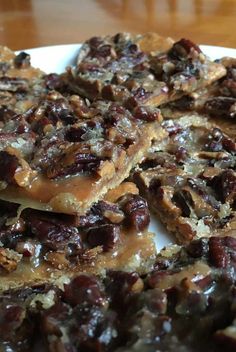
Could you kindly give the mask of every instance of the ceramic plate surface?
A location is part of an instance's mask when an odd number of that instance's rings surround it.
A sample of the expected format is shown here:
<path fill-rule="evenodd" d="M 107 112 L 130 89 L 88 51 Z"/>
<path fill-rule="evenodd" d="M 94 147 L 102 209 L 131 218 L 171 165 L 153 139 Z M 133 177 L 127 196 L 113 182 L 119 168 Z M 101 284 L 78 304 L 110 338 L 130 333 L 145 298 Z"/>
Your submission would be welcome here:
<path fill-rule="evenodd" d="M 23 49 L 31 55 L 31 62 L 33 66 L 41 69 L 47 73 L 53 73 L 51 72 L 62 73 L 67 66 L 75 64 L 77 55 L 82 44 L 70 44 L 68 45 L 60 45 L 44 47 L 37 48 L 31 49 Z M 163 225 L 152 215 L 149 230 L 156 233 L 156 240 L 157 248 L 160 249 L 169 244 L 175 242 L 173 237 L 169 234 L 167 232 Z M 214 46 L 201 45 L 201 50 L 213 60 L 218 59 L 224 56 L 230 56 L 236 58 L 236 49 L 227 48 Z"/>

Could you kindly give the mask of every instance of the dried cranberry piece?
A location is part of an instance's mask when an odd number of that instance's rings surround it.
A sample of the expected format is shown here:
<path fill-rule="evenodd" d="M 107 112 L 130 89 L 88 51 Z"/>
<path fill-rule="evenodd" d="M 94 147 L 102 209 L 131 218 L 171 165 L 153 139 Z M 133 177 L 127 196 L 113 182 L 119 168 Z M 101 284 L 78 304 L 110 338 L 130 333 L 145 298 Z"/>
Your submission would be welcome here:
<path fill-rule="evenodd" d="M 14 177 L 15 173 L 19 166 L 19 162 L 17 157 L 14 155 L 12 155 L 5 151 L 0 151 L 0 170 L 4 170 L 4 172 L 1 172 L 0 179 L 10 184 L 15 183 Z"/>
<path fill-rule="evenodd" d="M 104 301 L 103 293 L 95 276 L 82 274 L 72 280 L 69 284 L 65 284 L 64 287 L 63 299 L 68 303 L 73 306 L 79 305 L 85 303 L 98 306 L 103 305 Z"/>
<path fill-rule="evenodd" d="M 139 120 L 150 122 L 157 120 L 160 118 L 160 110 L 152 108 L 145 107 L 139 106 L 134 109 L 133 114 L 134 118 L 138 119 Z"/>
<path fill-rule="evenodd" d="M 230 257 L 227 251 L 227 247 L 226 247 L 224 242 L 224 238 L 218 237 L 211 237 L 209 240 L 209 257 L 210 263 L 212 263 L 215 267 L 222 268 L 226 268 L 228 264 L 229 266 L 230 261 Z"/>
<path fill-rule="evenodd" d="M 236 176 L 233 170 L 229 169 L 228 170 L 224 170 L 223 172 L 216 176 L 210 181 L 210 185 L 212 186 L 219 198 L 222 202 L 227 202 L 232 203 L 235 201 L 236 195 Z"/>
<path fill-rule="evenodd" d="M 112 249 L 119 242 L 120 238 L 120 227 L 117 225 L 109 224 L 105 224 L 98 227 L 94 227 L 88 230 L 87 236 L 87 240 L 89 244 L 91 247 L 102 246 L 104 251 L 108 251 Z"/>
<path fill-rule="evenodd" d="M 150 220 L 150 215 L 148 205 L 145 199 L 144 199 L 138 195 L 131 195 L 129 196 L 124 196 L 124 198 L 120 200 L 121 205 L 123 210 L 125 214 L 125 225 L 133 227 L 138 231 L 142 231 L 146 228 L 148 227 Z"/>
<path fill-rule="evenodd" d="M 37 237 L 40 241 L 42 243 L 49 248 L 54 250 L 59 249 L 63 249 L 67 248 L 69 243 L 72 243 L 78 247 L 76 248 L 81 248 L 82 244 L 80 234 L 77 228 L 73 226 L 69 226 L 62 224 L 58 223 L 54 223 L 49 219 L 41 217 L 36 215 L 37 216 L 31 216 L 29 220 L 30 228 L 33 235 Z"/>
<path fill-rule="evenodd" d="M 25 52 L 20 52 L 14 59 L 14 64 L 16 68 L 24 68 L 24 69 L 29 67 L 30 65 L 30 55 Z"/>

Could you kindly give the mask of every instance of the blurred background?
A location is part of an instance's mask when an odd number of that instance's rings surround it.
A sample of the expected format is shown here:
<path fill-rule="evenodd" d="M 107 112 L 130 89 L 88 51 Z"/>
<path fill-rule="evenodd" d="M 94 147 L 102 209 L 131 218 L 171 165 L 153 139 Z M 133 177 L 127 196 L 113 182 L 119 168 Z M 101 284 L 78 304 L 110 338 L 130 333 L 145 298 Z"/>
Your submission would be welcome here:
<path fill-rule="evenodd" d="M 155 31 L 166 36 L 171 36 L 177 39 L 181 37 L 188 37 L 199 43 L 232 47 L 236 47 L 236 0 L 0 0 L 0 44 L 8 46 L 14 50 L 55 44 L 78 43 L 91 36 L 126 31 L 140 33 L 148 31 Z"/>

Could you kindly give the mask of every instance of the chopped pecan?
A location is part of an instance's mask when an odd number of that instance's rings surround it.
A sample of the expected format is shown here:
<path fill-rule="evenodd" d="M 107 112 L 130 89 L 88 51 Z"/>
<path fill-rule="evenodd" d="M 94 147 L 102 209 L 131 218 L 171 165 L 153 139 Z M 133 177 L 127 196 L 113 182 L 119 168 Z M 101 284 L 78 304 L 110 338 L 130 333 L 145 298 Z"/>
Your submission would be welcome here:
<path fill-rule="evenodd" d="M 213 128 L 207 136 L 206 141 L 204 148 L 206 150 L 212 151 L 213 152 L 217 152 L 225 150 L 231 152 L 235 152 L 236 150 L 236 145 L 234 141 L 226 135 L 218 128 Z"/>
<path fill-rule="evenodd" d="M 112 300 L 111 305 L 117 309 L 122 314 L 127 308 L 128 310 L 127 303 L 129 295 L 136 292 L 137 293 L 142 292 L 144 288 L 144 285 L 142 280 L 138 274 L 134 272 L 129 273 L 120 271 L 112 271 L 108 272 L 109 279 L 108 284 L 108 288 L 107 288 Z"/>
<path fill-rule="evenodd" d="M 208 250 L 209 249 L 207 240 L 203 238 L 204 239 L 197 240 L 193 240 L 186 248 L 187 253 L 194 258 L 200 258 L 206 255 Z"/>
<path fill-rule="evenodd" d="M 69 141 L 70 142 L 79 142 L 83 141 L 83 136 L 87 131 L 86 127 L 85 126 L 82 126 L 78 127 L 72 127 L 66 132 L 65 139 Z"/>
<path fill-rule="evenodd" d="M 120 201 L 122 208 L 125 214 L 125 224 L 128 226 L 134 227 L 137 231 L 143 231 L 149 225 L 150 219 L 150 215 L 147 203 L 143 198 L 138 195 L 127 195 L 129 196 L 124 196 Z"/>
<path fill-rule="evenodd" d="M 68 248 L 69 243 L 72 243 L 81 249 L 82 245 L 80 234 L 78 230 L 75 226 L 69 226 L 58 219 L 58 220 L 46 216 L 42 216 L 36 213 L 29 218 L 29 224 L 32 234 L 43 244 L 47 247 L 54 250 L 63 250 Z"/>
<path fill-rule="evenodd" d="M 5 75 L 10 68 L 11 66 L 9 62 L 0 62 L 0 70 L 3 75 Z"/>
<path fill-rule="evenodd" d="M 1 77 L 0 78 L 0 90 L 14 92 L 27 92 L 29 89 L 29 84 L 27 80 L 22 78 L 13 78 L 5 76 Z"/>
<path fill-rule="evenodd" d="M 25 52 L 20 52 L 14 59 L 14 64 L 16 68 L 20 68 L 25 69 L 29 67 L 30 65 L 30 55 Z"/>
<path fill-rule="evenodd" d="M 180 59 L 193 55 L 195 52 L 196 54 L 195 55 L 202 53 L 201 49 L 196 44 L 189 40 L 184 38 L 178 41 L 179 42 L 174 43 L 173 47 L 169 50 L 168 54 L 171 58 L 176 59 Z"/>
<path fill-rule="evenodd" d="M 87 240 L 90 246 L 93 247 L 102 246 L 104 251 L 108 251 L 114 248 L 115 245 L 119 242 L 120 238 L 120 227 L 116 225 L 109 224 L 105 224 L 98 227 L 94 227 L 88 230 L 87 236 Z"/>
<path fill-rule="evenodd" d="M 66 258 L 66 254 L 63 252 L 58 252 L 60 251 L 54 252 L 55 251 L 50 251 L 46 253 L 44 257 L 44 260 L 51 264 L 53 267 L 60 270 L 68 268 L 69 264 L 69 260 Z"/>
<path fill-rule="evenodd" d="M 178 191 L 174 193 L 173 198 L 172 198 L 174 203 L 180 208 L 182 212 L 182 216 L 187 217 L 189 217 L 191 214 L 191 209 L 192 209 L 194 205 L 190 192 L 185 191 L 187 190 L 181 190 L 183 191 Z"/>
<path fill-rule="evenodd" d="M 8 340 L 12 341 L 16 340 L 15 336 L 17 335 L 19 331 L 24 329 L 25 328 L 21 329 L 25 318 L 26 316 L 26 309 L 25 309 L 18 304 L 14 303 L 7 304 L 7 302 L 2 302 L 0 305 L 0 312 L 1 316 L 0 325 L 0 336 L 1 340 Z M 20 334 L 21 339 L 24 335 Z M 28 332 L 31 333 L 31 329 L 29 329 Z M 24 336 L 27 337 L 27 334 Z"/>
<path fill-rule="evenodd" d="M 230 326 L 228 326 L 224 329 L 219 330 L 215 333 L 214 338 L 220 348 L 225 349 L 223 350 L 234 351 L 236 348 L 236 338 L 235 329 L 236 321 L 234 320 Z"/>
<path fill-rule="evenodd" d="M 159 120 L 159 122 L 161 118 L 160 111 L 161 110 L 146 107 L 139 106 L 135 108 L 133 112 L 135 118 L 138 119 L 146 121 L 152 121 Z"/>
<path fill-rule="evenodd" d="M 222 202 L 228 202 L 231 204 L 235 201 L 236 197 L 236 175 L 234 171 L 229 169 L 230 170 L 225 170 L 220 173 L 220 174 L 216 176 L 211 180 L 211 184 L 215 191 L 218 196 Z"/>
<path fill-rule="evenodd" d="M 61 92 L 65 88 L 65 84 L 61 76 L 61 75 L 54 73 L 50 73 L 52 74 L 45 75 L 44 78 L 45 83 L 47 88 L 50 90 L 56 90 Z"/>
<path fill-rule="evenodd" d="M 230 256 L 228 252 L 227 247 L 225 243 L 225 239 L 223 238 L 211 237 L 209 240 L 209 255 L 211 263 L 215 266 L 219 268 L 225 268 L 229 265 L 230 261 Z"/>
<path fill-rule="evenodd" d="M 0 169 L 5 171 L 3 173 L 2 171 L 0 178 L 2 179 L 1 180 L 5 181 L 10 184 L 15 183 L 15 179 L 14 177 L 17 170 L 20 166 L 19 160 L 16 156 L 11 154 L 6 151 L 0 151 Z"/>
<path fill-rule="evenodd" d="M 215 98 L 208 99 L 205 104 L 204 106 L 204 110 L 208 113 L 215 116 L 224 116 L 230 118 L 235 118 L 236 116 L 236 98 L 230 97 L 213 97 Z"/>
<path fill-rule="evenodd" d="M 7 271 L 7 272 L 11 272 L 17 269 L 18 263 L 21 261 L 22 255 L 12 250 L 6 248 L 0 248 L 0 267 Z"/>
<path fill-rule="evenodd" d="M 63 296 L 66 302 L 69 302 L 73 306 L 86 302 L 90 304 L 96 305 L 100 305 L 104 304 L 104 299 L 102 291 L 98 281 L 95 276 L 90 276 L 85 274 L 81 274 L 73 279 L 69 284 L 64 285 L 64 292 Z"/>
<path fill-rule="evenodd" d="M 93 214 L 96 214 L 101 216 L 104 218 L 112 223 L 121 223 L 124 218 L 124 213 L 120 210 L 118 205 L 109 202 L 101 201 L 100 201 L 93 206 L 91 210 Z"/>
<path fill-rule="evenodd" d="M 64 155 L 60 156 L 54 161 L 53 165 L 51 165 L 47 168 L 46 173 L 48 178 L 53 179 L 58 177 L 74 175 L 80 173 L 88 172 L 89 173 L 94 173 L 99 167 L 101 163 L 102 159 L 101 157 L 97 156 L 92 153 L 86 152 L 81 152 L 75 148 L 71 148 L 66 151 Z"/>
<path fill-rule="evenodd" d="M 6 122 L 10 120 L 13 120 L 16 115 L 16 113 L 12 110 L 8 108 L 9 107 L 3 105 L 3 106 L 0 107 L 0 121 Z"/>

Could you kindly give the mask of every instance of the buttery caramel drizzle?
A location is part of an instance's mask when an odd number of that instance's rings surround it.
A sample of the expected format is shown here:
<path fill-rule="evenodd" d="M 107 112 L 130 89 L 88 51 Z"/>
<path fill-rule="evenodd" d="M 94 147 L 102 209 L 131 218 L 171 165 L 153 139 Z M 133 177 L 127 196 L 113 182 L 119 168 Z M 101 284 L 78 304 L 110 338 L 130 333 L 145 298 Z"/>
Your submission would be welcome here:
<path fill-rule="evenodd" d="M 84 200 L 91 194 L 92 188 L 96 183 L 97 180 L 96 177 L 88 176 L 80 175 L 82 176 L 77 176 L 68 178 L 61 180 L 56 181 L 54 180 L 50 180 L 45 177 L 40 176 L 32 183 L 30 187 L 26 189 L 26 194 L 33 198 L 42 202 L 49 202 L 52 198 L 58 194 L 63 193 L 70 193 L 74 195 L 78 201 Z"/>
<path fill-rule="evenodd" d="M 173 287 L 177 285 L 184 279 L 188 279 L 193 282 L 201 279 L 210 274 L 211 270 L 209 266 L 206 264 L 200 261 L 199 261 L 191 265 L 187 266 L 186 269 L 172 275 L 169 275 L 165 277 L 163 277 L 161 281 L 157 283 L 156 287 L 160 288 L 161 289 L 167 289 Z"/>
<path fill-rule="evenodd" d="M 40 261 L 35 265 L 30 261 L 26 259 L 19 263 L 17 270 L 8 274 L 1 271 L 0 276 L 1 280 L 0 284 L 1 290 L 7 290 L 10 286 L 11 288 L 35 284 L 38 283 L 52 282 L 56 279 L 62 276 L 66 276 L 71 277 L 82 272 L 87 272 L 99 274 L 108 269 L 114 269 L 118 270 L 125 269 L 143 271 L 148 270 L 142 266 L 143 261 L 147 260 L 151 262 L 155 255 L 155 245 L 153 239 L 153 235 L 150 233 L 146 233 L 138 235 L 136 234 L 124 233 L 122 243 L 118 246 L 116 251 L 98 254 L 96 258 L 90 263 L 86 264 L 81 263 L 74 267 L 69 267 L 69 269 L 65 269 L 59 270 L 54 268 L 44 260 Z"/>
<path fill-rule="evenodd" d="M 61 193 L 70 193 L 74 195 L 78 201 L 82 201 L 89 197 L 92 192 L 92 187 L 97 183 L 97 179 L 95 177 L 87 176 L 77 176 L 57 181 L 48 179 L 45 177 L 39 176 L 32 182 L 30 186 L 22 188 L 12 186 L 8 186 L 7 190 L 0 191 L 0 195 L 5 195 L 14 196 L 17 198 L 26 197 L 44 203 L 48 203 L 55 196 Z"/>

